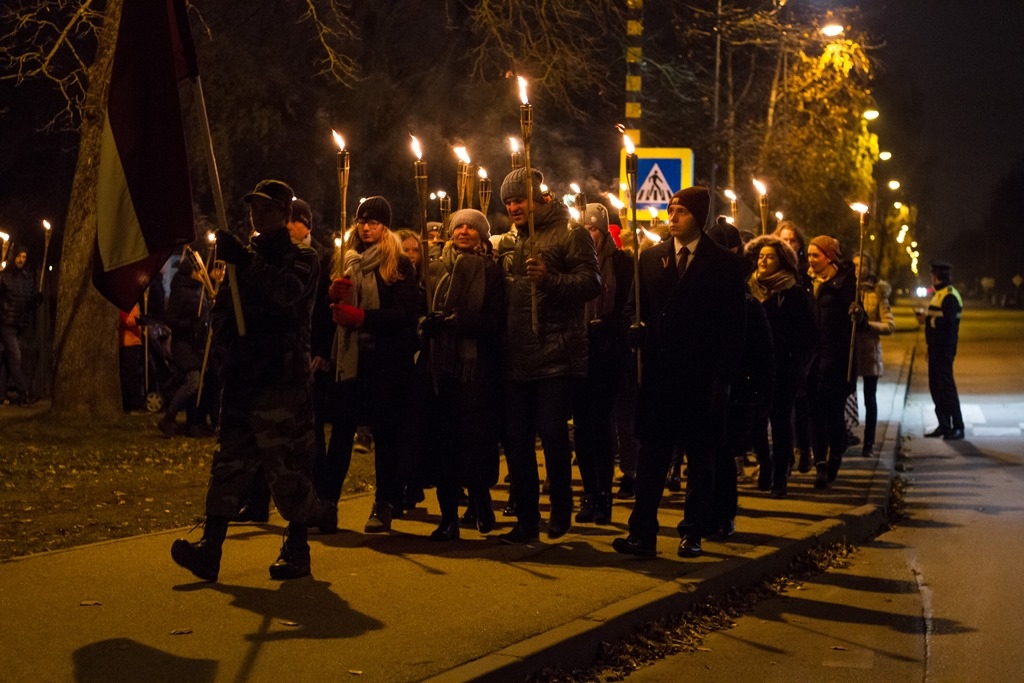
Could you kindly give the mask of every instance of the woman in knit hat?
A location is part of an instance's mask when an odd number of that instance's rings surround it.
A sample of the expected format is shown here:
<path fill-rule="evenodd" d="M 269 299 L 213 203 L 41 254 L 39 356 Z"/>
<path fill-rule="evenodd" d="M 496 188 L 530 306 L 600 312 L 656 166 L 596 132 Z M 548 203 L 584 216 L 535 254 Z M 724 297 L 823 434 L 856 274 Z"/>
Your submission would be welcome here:
<path fill-rule="evenodd" d="M 321 496 L 334 501 L 338 499 L 350 463 L 354 432 L 359 425 L 370 425 L 375 443 L 375 501 L 365 528 L 366 533 L 380 533 L 390 530 L 393 515 L 401 513 L 401 484 L 398 474 L 400 424 L 403 414 L 406 390 L 412 374 L 415 349 L 415 326 L 424 306 L 412 264 L 403 253 L 397 235 L 390 230 L 391 208 L 385 197 L 375 196 L 364 200 L 356 210 L 354 229 L 349 237 L 343 268 L 344 277 L 333 280 L 328 293 L 334 321 L 338 326 L 334 358 L 337 382 L 331 408 L 333 429 L 324 467 L 318 471 L 317 485 Z"/>
<path fill-rule="evenodd" d="M 838 240 L 828 235 L 818 235 L 811 240 L 808 249 L 809 274 L 812 278 L 812 307 L 817 325 L 817 338 L 814 359 L 810 367 L 807 383 L 807 399 L 810 410 L 811 444 L 816 469 L 815 488 L 826 488 L 835 480 L 848 444 L 844 410 L 847 397 L 856 388 L 848 376 L 852 324 L 850 312 L 856 297 L 855 275 L 849 265 L 841 261 L 841 250 Z"/>
<path fill-rule="evenodd" d="M 417 424 L 420 438 L 414 440 L 424 445 L 426 462 L 434 478 L 441 515 L 439 527 L 431 533 L 431 540 L 448 541 L 459 538 L 458 502 L 463 485 L 467 487 L 471 504 L 465 519 L 486 534 L 494 528 L 495 520 L 489 488 L 497 483 L 499 458 L 498 445 L 501 424 L 500 381 L 500 336 L 504 327 L 505 307 L 504 279 L 498 265 L 480 247 L 490 236 L 490 226 L 484 214 L 474 209 L 463 209 L 452 214 L 450 221 L 452 239 L 444 246 L 440 259 L 431 264 L 428 286 L 431 294 L 432 310 L 420 323 L 421 349 L 417 365 L 414 406 L 423 406 L 412 418 Z"/>
<path fill-rule="evenodd" d="M 792 417 L 795 397 L 803 387 L 816 336 L 816 331 L 810 296 L 799 284 L 798 257 L 785 241 L 773 235 L 758 236 L 746 245 L 746 255 L 757 266 L 748 280 L 749 291 L 764 307 L 772 332 L 776 369 L 775 386 L 769 418 L 772 436 L 770 453 L 767 447 L 767 431 L 758 434 L 755 443 L 760 470 L 758 483 L 761 490 L 771 490 L 772 497 L 785 497 L 787 490 L 788 471 L 793 453 Z"/>
<path fill-rule="evenodd" d="M 577 523 L 611 524 L 613 479 L 614 475 L 613 410 L 631 357 L 625 340 L 629 322 L 624 313 L 626 303 L 633 286 L 633 267 L 631 258 L 617 247 L 610 235 L 607 208 L 601 203 L 589 203 L 581 220 L 594 242 L 601 276 L 601 292 L 585 305 L 585 316 L 588 323 L 588 368 L 586 377 L 575 393 L 573 404 L 574 442 L 583 488 L 580 510 L 574 518 Z"/>

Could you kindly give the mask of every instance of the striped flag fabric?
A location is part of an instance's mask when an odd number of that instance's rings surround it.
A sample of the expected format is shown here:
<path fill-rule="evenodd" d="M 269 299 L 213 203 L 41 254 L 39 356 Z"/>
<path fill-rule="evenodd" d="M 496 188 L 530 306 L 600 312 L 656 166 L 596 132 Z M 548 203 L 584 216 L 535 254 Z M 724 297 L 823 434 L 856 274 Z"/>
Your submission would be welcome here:
<path fill-rule="evenodd" d="M 124 0 L 113 60 L 101 147 L 97 191 L 97 235 L 93 266 L 93 284 L 100 293 L 123 311 L 130 311 L 173 250 L 195 239 L 188 159 L 178 90 L 180 81 L 197 76 L 196 60 L 184 0 Z"/>

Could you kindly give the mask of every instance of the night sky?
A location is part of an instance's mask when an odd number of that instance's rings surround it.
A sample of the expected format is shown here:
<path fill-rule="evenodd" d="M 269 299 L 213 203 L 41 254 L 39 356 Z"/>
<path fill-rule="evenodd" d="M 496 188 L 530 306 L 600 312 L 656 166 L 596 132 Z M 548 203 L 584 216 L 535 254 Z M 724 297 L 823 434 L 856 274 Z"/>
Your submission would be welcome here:
<path fill-rule="evenodd" d="M 874 54 L 880 63 L 874 86 L 882 117 L 870 125 L 879 135 L 881 147 L 894 153 L 892 162 L 880 162 L 876 174 L 881 188 L 893 177 L 904 183 L 902 196 L 889 196 L 919 205 L 921 213 L 920 237 L 925 258 L 953 256 L 947 252 L 956 233 L 978 228 L 988 214 L 994 189 L 1016 161 L 1024 158 L 1024 0 L 789 0 L 831 7 L 860 4 L 864 26 L 881 46 Z M 73 135 L 40 136 L 34 132 L 41 123 L 24 104 L 26 99 L 47 101 L 35 87 L 11 88 L 6 82 L 0 90 L 0 106 L 11 107 L 0 131 L 0 197 L 7 199 L 6 228 L 28 229 L 32 242 L 41 242 L 40 218 L 62 223 L 74 160 Z M 886 199 L 887 190 L 881 189 L 879 199 Z"/>
<path fill-rule="evenodd" d="M 876 94 L 882 116 L 871 126 L 879 133 L 881 148 L 892 151 L 891 171 L 879 163 L 880 188 L 891 176 L 905 183 L 907 201 L 919 204 L 923 226 L 921 237 L 925 256 L 954 257 L 948 251 L 954 233 L 978 227 L 988 214 L 996 184 L 1024 154 L 1024 1 L 1014 0 L 867 0 L 863 5 L 874 34 L 884 40 L 885 46 L 877 53 L 882 69 L 877 75 Z"/>

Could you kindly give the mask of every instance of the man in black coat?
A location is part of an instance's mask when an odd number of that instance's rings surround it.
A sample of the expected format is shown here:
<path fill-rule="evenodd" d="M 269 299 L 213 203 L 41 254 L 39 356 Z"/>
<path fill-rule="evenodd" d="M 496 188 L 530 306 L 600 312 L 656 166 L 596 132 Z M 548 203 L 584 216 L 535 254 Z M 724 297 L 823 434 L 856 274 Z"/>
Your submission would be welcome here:
<path fill-rule="evenodd" d="M 670 239 L 640 253 L 640 292 L 638 324 L 631 329 L 631 343 L 641 353 L 642 373 L 638 404 L 637 429 L 641 444 L 636 485 L 636 500 L 629 522 L 629 537 L 614 540 L 613 547 L 620 553 L 654 557 L 659 526 L 657 516 L 666 474 L 675 448 L 686 454 L 688 471 L 684 521 L 677 527 L 682 539 L 678 552 L 683 558 L 701 555 L 701 536 L 716 528 L 713 496 L 715 449 L 723 442 L 731 379 L 741 354 L 744 330 L 744 267 L 741 259 L 718 245 L 704 233 L 710 198 L 705 187 L 691 187 L 675 193 L 668 204 Z"/>

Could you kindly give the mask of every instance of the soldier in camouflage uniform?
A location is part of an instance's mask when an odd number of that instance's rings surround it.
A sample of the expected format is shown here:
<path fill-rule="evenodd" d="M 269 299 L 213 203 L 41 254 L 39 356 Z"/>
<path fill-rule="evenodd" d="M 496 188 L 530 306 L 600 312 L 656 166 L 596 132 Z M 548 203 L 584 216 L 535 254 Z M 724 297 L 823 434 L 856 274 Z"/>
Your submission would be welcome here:
<path fill-rule="evenodd" d="M 239 336 L 229 293 L 219 297 L 212 312 L 216 341 L 224 350 L 219 448 L 214 455 L 206 504 L 206 522 L 203 538 L 194 544 L 179 538 L 171 548 L 173 560 L 203 580 L 216 581 L 222 549 L 229 519 L 237 512 L 257 466 L 262 465 L 279 512 L 289 522 L 287 536 L 277 560 L 270 568 L 271 579 L 297 578 L 311 573 L 306 527 L 337 528 L 337 507 L 318 500 L 310 476 L 315 447 L 310 379 L 310 325 L 319 269 L 316 252 L 306 246 L 293 244 L 285 227 L 291 211 L 292 189 L 281 181 L 263 180 L 244 199 L 250 206 L 250 221 L 257 235 L 248 249 L 230 232 L 217 231 L 218 255 L 235 267 L 247 334 Z"/>

